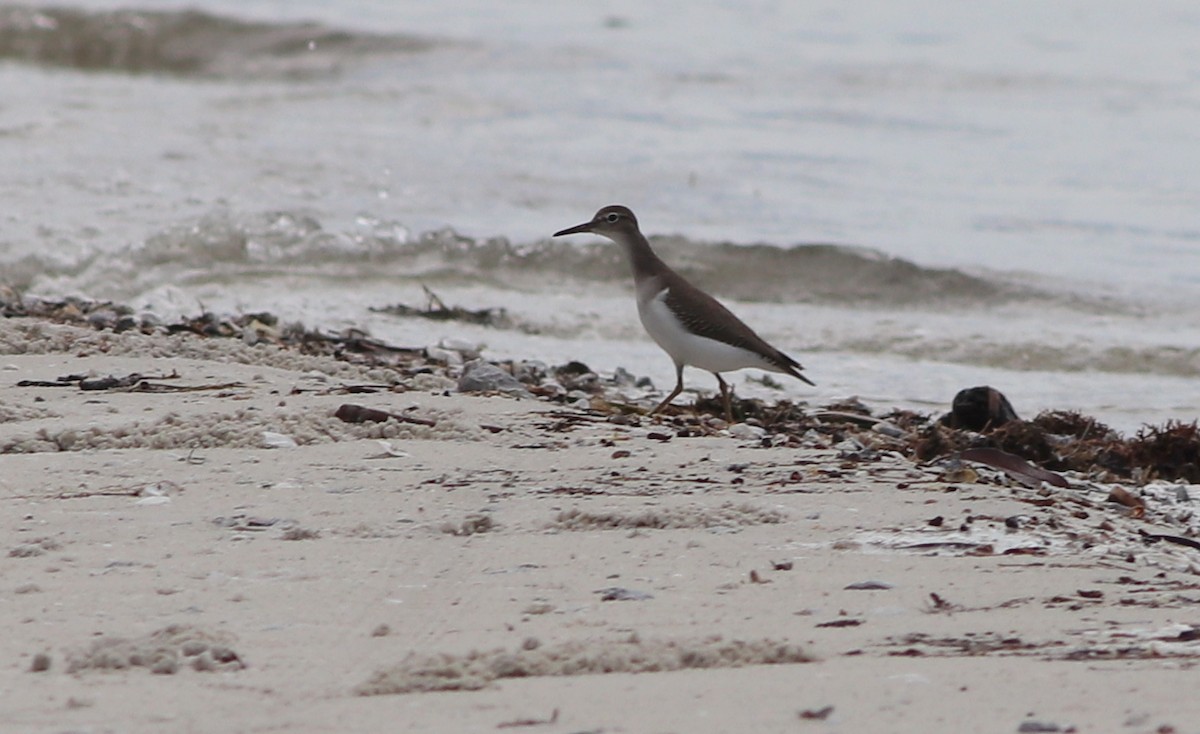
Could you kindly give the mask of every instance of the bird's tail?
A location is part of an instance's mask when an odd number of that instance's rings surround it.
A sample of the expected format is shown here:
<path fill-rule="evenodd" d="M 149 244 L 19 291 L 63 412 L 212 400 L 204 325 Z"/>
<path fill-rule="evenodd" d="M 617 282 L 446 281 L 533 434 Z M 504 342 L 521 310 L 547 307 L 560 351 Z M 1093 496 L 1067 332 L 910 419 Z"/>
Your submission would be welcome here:
<path fill-rule="evenodd" d="M 801 364 L 784 353 L 780 352 L 779 355 L 781 365 L 785 368 L 786 372 L 791 375 L 810 385 L 815 387 L 817 385 L 802 373 L 803 367 Z"/>

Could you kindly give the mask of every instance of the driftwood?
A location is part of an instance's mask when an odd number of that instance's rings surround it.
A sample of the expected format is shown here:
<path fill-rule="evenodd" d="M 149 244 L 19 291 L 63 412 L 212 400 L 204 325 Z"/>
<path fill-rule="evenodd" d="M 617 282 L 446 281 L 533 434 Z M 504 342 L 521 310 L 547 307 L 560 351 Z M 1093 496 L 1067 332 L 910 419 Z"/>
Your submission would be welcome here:
<path fill-rule="evenodd" d="M 84 391 L 117 391 L 155 393 L 170 393 L 233 389 L 245 386 L 241 383 L 234 382 L 199 385 L 188 385 L 168 384 L 151 380 L 179 379 L 177 372 L 168 375 L 150 376 L 134 373 L 119 376 L 111 375 L 100 377 L 80 375 L 71 375 L 61 376 L 53 380 L 22 380 L 17 383 L 17 387 L 76 387 Z"/>
<path fill-rule="evenodd" d="M 436 426 L 436 421 L 416 417 L 401 413 L 392 413 L 355 404 L 343 404 L 335 412 L 335 417 L 347 423 L 384 422 L 390 420 L 431 427 Z"/>
<path fill-rule="evenodd" d="M 423 285 L 427 300 L 425 308 L 417 308 L 402 304 L 370 309 L 374 312 L 409 317 L 417 317 L 441 321 L 452 321 L 501 328 L 511 328 L 512 322 L 504 308 L 467 309 L 459 306 L 448 306 L 431 290 Z"/>

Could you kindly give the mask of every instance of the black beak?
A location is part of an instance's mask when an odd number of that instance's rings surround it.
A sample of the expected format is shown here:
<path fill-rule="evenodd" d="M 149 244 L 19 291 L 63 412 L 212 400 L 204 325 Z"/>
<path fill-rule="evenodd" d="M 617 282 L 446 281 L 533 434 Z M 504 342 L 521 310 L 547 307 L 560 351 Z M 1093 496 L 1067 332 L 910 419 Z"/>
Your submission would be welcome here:
<path fill-rule="evenodd" d="M 573 234 L 593 232 L 592 222 L 588 222 L 567 228 L 554 233 L 554 237 Z"/>

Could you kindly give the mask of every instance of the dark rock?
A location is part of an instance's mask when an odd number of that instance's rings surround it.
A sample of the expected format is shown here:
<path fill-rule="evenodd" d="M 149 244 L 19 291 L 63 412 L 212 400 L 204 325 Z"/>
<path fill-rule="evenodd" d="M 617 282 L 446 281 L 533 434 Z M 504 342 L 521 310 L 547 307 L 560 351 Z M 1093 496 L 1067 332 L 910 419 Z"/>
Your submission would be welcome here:
<path fill-rule="evenodd" d="M 495 365 L 480 360 L 476 360 L 465 365 L 457 387 L 459 392 L 500 392 L 516 396 L 533 397 L 518 379 L 505 370 Z"/>
<path fill-rule="evenodd" d="M 953 400 L 951 412 L 941 419 L 943 423 L 951 427 L 980 432 L 996 428 L 1019 418 L 1006 397 L 996 389 L 988 386 L 979 386 L 958 391 Z"/>

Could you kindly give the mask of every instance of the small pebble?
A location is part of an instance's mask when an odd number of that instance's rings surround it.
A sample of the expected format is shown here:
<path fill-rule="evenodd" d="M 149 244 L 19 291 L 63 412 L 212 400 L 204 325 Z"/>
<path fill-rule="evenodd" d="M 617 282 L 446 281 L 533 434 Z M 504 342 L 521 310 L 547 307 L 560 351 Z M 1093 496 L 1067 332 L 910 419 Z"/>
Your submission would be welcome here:
<path fill-rule="evenodd" d="M 217 645 L 212 647 L 209 651 L 216 662 L 224 664 L 241 661 L 235 651 L 227 646 Z"/>
<path fill-rule="evenodd" d="M 760 427 L 749 425 L 745 423 L 739 423 L 729 428 L 729 432 L 732 437 L 741 440 L 756 440 L 760 439 L 766 435 L 766 430 Z"/>
<path fill-rule="evenodd" d="M 262 440 L 264 447 L 275 449 L 291 449 L 299 447 L 296 441 L 289 436 L 279 433 L 265 430 L 262 434 Z"/>
<path fill-rule="evenodd" d="M 181 648 L 181 653 L 187 657 L 198 655 L 206 651 L 209 647 L 207 643 L 197 640 L 192 640 L 184 643 Z"/>
<path fill-rule="evenodd" d="M 652 595 L 646 592 L 620 587 L 610 587 L 596 591 L 601 595 L 601 601 L 643 601 L 653 599 Z"/>
<path fill-rule="evenodd" d="M 1058 732 L 1062 730 L 1057 724 L 1050 722 L 1044 722 L 1032 720 L 1027 720 L 1020 724 L 1017 731 L 1023 734 L 1039 733 L 1046 732 Z"/>
<path fill-rule="evenodd" d="M 868 581 L 855 582 L 843 587 L 847 590 L 891 590 L 895 585 L 882 581 L 874 580 L 866 580 Z"/>
<path fill-rule="evenodd" d="M 200 672 L 207 672 L 215 670 L 217 666 L 212 654 L 208 650 L 194 657 L 192 664 L 193 669 Z"/>
<path fill-rule="evenodd" d="M 40 545 L 34 544 L 21 544 L 11 549 L 8 553 L 9 557 L 18 558 L 25 558 L 43 555 L 45 551 Z"/>
<path fill-rule="evenodd" d="M 895 438 L 902 438 L 907 434 L 901 429 L 892 423 L 885 421 L 880 421 L 872 426 L 872 430 L 879 434 Z"/>

